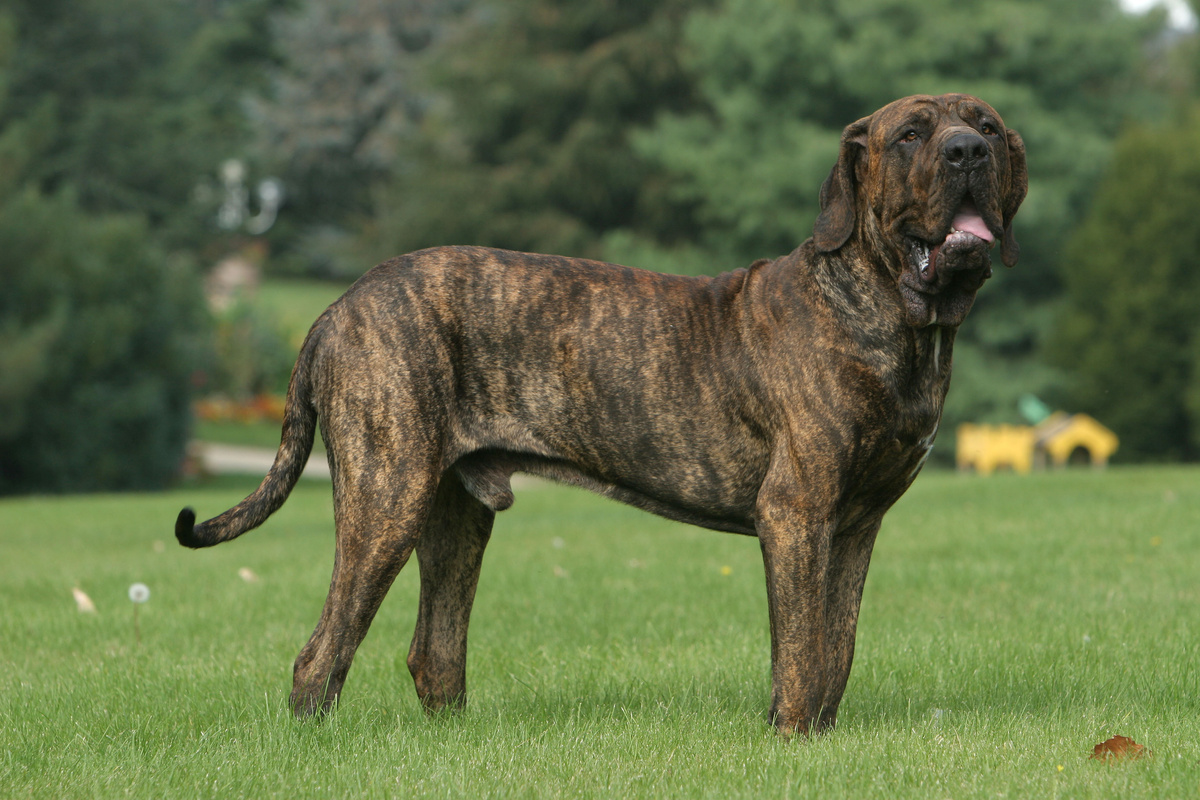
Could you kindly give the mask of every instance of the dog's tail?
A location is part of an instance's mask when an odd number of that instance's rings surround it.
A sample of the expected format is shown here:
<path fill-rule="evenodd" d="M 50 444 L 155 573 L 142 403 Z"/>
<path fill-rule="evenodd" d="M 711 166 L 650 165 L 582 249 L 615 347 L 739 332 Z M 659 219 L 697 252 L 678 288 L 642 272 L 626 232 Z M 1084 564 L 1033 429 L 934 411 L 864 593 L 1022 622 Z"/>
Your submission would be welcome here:
<path fill-rule="evenodd" d="M 175 526 L 175 535 L 181 545 L 191 548 L 203 548 L 233 539 L 265 522 L 269 516 L 281 507 L 294 487 L 305 467 L 313 445 L 318 415 L 313 403 L 312 374 L 314 356 L 325 318 L 324 314 L 312 327 L 303 345 L 292 373 L 286 400 L 280 445 L 273 464 L 260 486 L 240 503 L 221 514 L 200 524 L 195 524 L 195 512 L 189 507 L 180 511 Z"/>

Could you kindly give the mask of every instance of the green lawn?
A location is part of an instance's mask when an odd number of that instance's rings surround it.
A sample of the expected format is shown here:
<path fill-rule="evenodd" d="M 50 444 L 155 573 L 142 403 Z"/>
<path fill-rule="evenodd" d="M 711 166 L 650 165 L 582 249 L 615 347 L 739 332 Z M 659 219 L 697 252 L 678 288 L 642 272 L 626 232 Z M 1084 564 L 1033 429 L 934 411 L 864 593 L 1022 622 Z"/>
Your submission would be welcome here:
<path fill-rule="evenodd" d="M 264 449 L 274 451 L 279 448 L 281 436 L 281 423 L 272 421 L 241 422 L 233 420 L 216 421 L 194 420 L 191 438 L 198 441 Z M 319 428 L 314 438 L 312 453 L 326 452 Z"/>
<path fill-rule="evenodd" d="M 766 724 L 769 658 L 763 573 L 755 540 L 675 525 L 576 491 L 550 487 L 528 488 L 498 520 L 473 615 L 468 711 L 456 717 L 425 719 L 403 662 L 415 616 L 416 562 L 400 576 L 356 659 L 338 711 L 323 723 L 296 723 L 285 710 L 292 660 L 315 624 L 328 584 L 333 552 L 328 485 L 304 483 L 265 528 L 205 552 L 185 552 L 170 536 L 175 513 L 186 503 L 206 517 L 235 502 L 254 480 L 163 494 L 0 501 L 0 791 L 3 797 L 507 797 L 1186 798 L 1200 794 L 1200 471 L 1178 467 L 984 478 L 925 474 L 886 520 L 867 585 L 855 667 L 835 732 L 814 740 L 776 738 Z M 1108 765 L 1087 759 L 1093 745 L 1115 734 L 1129 735 L 1155 752 L 1149 760 Z M 141 645 L 137 645 L 127 587 L 139 580 L 153 593 L 140 612 Z M 99 613 L 76 612 L 72 586 L 89 593 Z M 237 574 L 245 566 L 260 578 L 251 584 Z"/>
<path fill-rule="evenodd" d="M 298 350 L 311 326 L 324 310 L 349 288 L 350 282 L 343 284 L 324 281 L 300 279 L 276 279 L 265 279 L 252 302 L 254 306 L 275 321 L 291 346 Z"/>

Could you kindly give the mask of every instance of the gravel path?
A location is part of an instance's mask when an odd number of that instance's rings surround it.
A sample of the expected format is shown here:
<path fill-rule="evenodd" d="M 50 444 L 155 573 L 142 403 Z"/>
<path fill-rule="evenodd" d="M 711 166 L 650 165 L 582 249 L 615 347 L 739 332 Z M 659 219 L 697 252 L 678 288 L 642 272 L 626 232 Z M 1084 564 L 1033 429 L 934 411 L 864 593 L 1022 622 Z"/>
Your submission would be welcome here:
<path fill-rule="evenodd" d="M 204 442 L 194 442 L 191 446 L 192 453 L 202 466 L 203 471 L 214 474 L 253 474 L 264 476 L 270 468 L 274 460 L 275 450 Z M 323 453 L 311 458 L 301 478 L 310 479 L 330 480 L 330 474 L 327 462 Z"/>

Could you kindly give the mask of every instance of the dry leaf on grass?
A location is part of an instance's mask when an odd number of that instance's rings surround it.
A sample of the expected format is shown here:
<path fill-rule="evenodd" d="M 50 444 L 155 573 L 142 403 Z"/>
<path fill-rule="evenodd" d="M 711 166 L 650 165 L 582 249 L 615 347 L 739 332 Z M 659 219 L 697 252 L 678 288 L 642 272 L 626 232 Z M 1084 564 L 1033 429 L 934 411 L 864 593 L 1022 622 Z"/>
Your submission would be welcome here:
<path fill-rule="evenodd" d="M 97 609 L 89 596 L 76 586 L 72 591 L 77 607 L 78 611 L 86 613 L 95 613 Z"/>
<path fill-rule="evenodd" d="M 1128 737 L 1117 735 L 1095 746 L 1090 758 L 1103 761 L 1128 760 L 1134 760 L 1152 755 L 1151 751 L 1147 750 L 1143 745 L 1137 743 L 1132 739 Z"/>

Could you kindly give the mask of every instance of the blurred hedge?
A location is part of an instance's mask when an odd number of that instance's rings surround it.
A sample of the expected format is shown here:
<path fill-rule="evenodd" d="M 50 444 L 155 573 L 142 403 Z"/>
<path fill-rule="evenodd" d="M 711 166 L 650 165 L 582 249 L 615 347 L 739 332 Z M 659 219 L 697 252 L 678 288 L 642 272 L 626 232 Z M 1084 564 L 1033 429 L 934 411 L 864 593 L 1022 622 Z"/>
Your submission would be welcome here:
<path fill-rule="evenodd" d="M 144 489 L 164 486 L 177 475 L 188 436 L 190 381 L 202 362 L 208 323 L 197 278 L 187 263 L 167 258 L 150 240 L 145 224 L 137 217 L 82 214 L 70 193 L 48 196 L 29 190 L 13 194 L 0 205 L 0 372 L 0 493 Z"/>

